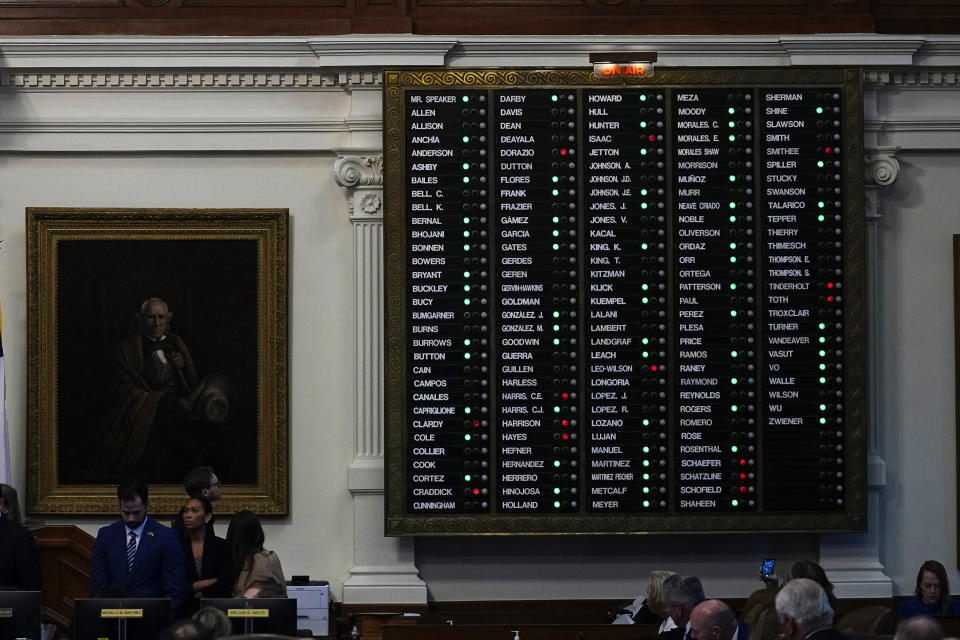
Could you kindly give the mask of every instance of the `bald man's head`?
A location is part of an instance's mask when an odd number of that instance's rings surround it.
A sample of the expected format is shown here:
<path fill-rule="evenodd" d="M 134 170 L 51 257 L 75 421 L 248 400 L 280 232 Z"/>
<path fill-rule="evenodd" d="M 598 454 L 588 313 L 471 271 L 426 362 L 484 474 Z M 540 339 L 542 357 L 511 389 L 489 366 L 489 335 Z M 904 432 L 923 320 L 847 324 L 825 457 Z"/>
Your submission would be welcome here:
<path fill-rule="evenodd" d="M 736 632 L 737 628 L 737 620 L 731 609 L 723 602 L 719 600 L 706 600 L 694 607 L 690 615 L 690 637 L 695 640 L 731 640 Z"/>

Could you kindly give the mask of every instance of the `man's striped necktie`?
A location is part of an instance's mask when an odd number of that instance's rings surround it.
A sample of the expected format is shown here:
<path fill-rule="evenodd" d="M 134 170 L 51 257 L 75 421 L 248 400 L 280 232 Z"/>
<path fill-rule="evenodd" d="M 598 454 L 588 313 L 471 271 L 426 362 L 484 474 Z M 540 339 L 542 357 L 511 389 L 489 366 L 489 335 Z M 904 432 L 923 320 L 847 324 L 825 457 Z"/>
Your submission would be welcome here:
<path fill-rule="evenodd" d="M 127 548 L 127 552 L 128 572 L 132 572 L 137 547 L 136 544 L 136 533 L 130 532 L 129 536 L 129 540 Z"/>

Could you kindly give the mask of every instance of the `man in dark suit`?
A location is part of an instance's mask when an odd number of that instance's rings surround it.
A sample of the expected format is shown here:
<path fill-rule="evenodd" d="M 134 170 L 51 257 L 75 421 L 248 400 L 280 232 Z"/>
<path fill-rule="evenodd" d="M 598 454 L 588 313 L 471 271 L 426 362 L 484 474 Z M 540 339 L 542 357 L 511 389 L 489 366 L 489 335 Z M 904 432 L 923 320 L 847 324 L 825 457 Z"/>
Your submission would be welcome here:
<path fill-rule="evenodd" d="M 147 512 L 149 504 L 147 486 L 135 479 L 122 482 L 117 490 L 121 519 L 99 530 L 94 546 L 91 564 L 91 594 L 95 597 L 105 589 L 114 593 L 118 591 L 128 597 L 165 597 L 171 599 L 171 611 L 175 616 L 185 596 L 185 572 L 183 556 L 176 534 L 170 529 L 149 518 Z"/>
<path fill-rule="evenodd" d="M 786 640 L 847 640 L 845 635 L 833 628 L 833 612 L 826 593 L 821 586 L 811 579 L 798 578 L 790 581 L 780 590 L 775 599 L 775 608 Z"/>
<path fill-rule="evenodd" d="M 0 589 L 40 590 L 40 577 L 39 560 L 33 535 L 8 513 L 0 516 Z M 8 506 L 14 509 L 13 505 L 8 505 L 0 492 L 0 514 L 4 512 Z"/>
<path fill-rule="evenodd" d="M 657 640 L 690 640 L 690 614 L 696 606 L 705 600 L 704 592 L 701 581 L 695 576 L 680 576 L 675 574 L 664 581 L 664 593 L 666 605 L 666 611 L 677 627 L 660 633 Z"/>
<path fill-rule="evenodd" d="M 728 605 L 719 600 L 705 600 L 694 608 L 690 615 L 690 630 L 689 637 L 693 640 L 749 640 L 749 626 L 745 623 L 738 624 L 735 615 Z"/>

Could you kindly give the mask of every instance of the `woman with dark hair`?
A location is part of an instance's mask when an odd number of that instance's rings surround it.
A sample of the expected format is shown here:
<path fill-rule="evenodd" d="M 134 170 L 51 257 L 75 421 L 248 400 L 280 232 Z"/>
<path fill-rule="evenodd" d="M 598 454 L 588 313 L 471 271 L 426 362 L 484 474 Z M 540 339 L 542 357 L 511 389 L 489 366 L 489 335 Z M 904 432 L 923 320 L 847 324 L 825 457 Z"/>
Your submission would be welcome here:
<path fill-rule="evenodd" d="M 0 484 L 0 516 L 8 517 L 14 522 L 23 525 L 19 505 L 18 494 L 15 488 L 7 484 Z"/>
<path fill-rule="evenodd" d="M 223 597 L 230 597 L 234 573 L 230 548 L 225 540 L 215 536 L 210 525 L 212 514 L 210 503 L 203 498 L 190 498 L 184 506 L 182 514 L 183 527 L 180 538 L 185 560 L 187 596 L 183 613 L 189 615 L 199 608 L 200 598 Z"/>
<path fill-rule="evenodd" d="M 233 586 L 232 590 L 234 597 L 287 597 L 285 582 L 279 559 L 276 553 L 263 547 L 265 537 L 259 518 L 251 511 L 245 510 L 237 513 L 231 520 L 227 534 L 227 540 L 232 552 L 234 572 Z"/>
<path fill-rule="evenodd" d="M 793 564 L 787 577 L 787 581 L 798 578 L 806 578 L 812 580 L 820 585 L 826 593 L 831 607 L 835 612 L 837 608 L 837 600 L 834 594 L 834 586 L 828 579 L 823 568 L 818 563 L 808 560 L 801 560 Z"/>
<path fill-rule="evenodd" d="M 917 598 L 904 601 L 899 605 L 899 619 L 904 619 L 920 615 L 935 617 L 954 616 L 960 615 L 960 602 L 951 599 L 949 583 L 945 569 L 941 563 L 929 559 L 922 564 L 917 574 L 915 594 Z"/>

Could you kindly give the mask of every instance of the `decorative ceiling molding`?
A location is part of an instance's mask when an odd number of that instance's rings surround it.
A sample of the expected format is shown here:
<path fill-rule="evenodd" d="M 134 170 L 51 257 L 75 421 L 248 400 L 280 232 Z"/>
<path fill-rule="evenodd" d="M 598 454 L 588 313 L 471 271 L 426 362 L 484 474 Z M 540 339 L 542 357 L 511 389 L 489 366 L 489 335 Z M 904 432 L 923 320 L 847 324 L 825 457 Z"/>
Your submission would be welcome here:
<path fill-rule="evenodd" d="M 382 81 L 382 71 L 309 72 L 229 71 L 130 71 L 41 71 L 0 73 L 0 87 L 32 90 L 81 89 L 104 90 L 225 90 L 321 90 L 364 87 L 378 87 Z"/>
<path fill-rule="evenodd" d="M 903 89 L 916 88 L 922 89 L 956 87 L 960 86 L 960 70 L 914 69 L 906 69 L 884 70 L 865 70 L 864 75 L 864 81 L 865 85 L 892 86 Z"/>

